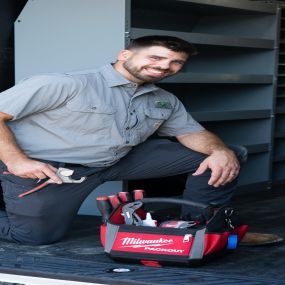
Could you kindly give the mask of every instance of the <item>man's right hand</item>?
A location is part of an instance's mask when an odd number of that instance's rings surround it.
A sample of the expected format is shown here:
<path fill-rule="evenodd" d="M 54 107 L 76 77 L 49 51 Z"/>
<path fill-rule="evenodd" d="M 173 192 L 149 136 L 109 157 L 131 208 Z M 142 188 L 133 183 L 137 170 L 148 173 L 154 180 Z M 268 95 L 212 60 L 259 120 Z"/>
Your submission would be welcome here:
<path fill-rule="evenodd" d="M 17 160 L 10 163 L 6 163 L 7 168 L 10 173 L 23 178 L 40 179 L 50 178 L 51 182 L 59 184 L 62 184 L 62 181 L 56 174 L 57 169 L 51 165 L 49 164 L 28 158 L 22 158 Z"/>

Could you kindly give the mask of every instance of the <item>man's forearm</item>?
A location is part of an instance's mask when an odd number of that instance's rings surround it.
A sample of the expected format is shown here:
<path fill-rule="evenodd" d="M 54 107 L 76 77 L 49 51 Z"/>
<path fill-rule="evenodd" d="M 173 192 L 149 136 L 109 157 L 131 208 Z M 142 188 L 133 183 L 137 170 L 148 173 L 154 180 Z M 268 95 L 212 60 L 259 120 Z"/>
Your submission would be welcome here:
<path fill-rule="evenodd" d="M 178 141 L 185 146 L 195 151 L 196 151 L 209 155 L 216 151 L 228 150 L 227 146 L 224 144 L 222 140 L 212 133 L 208 131 L 205 130 L 200 132 L 192 133 L 180 136 L 177 136 Z"/>
<path fill-rule="evenodd" d="M 5 121 L 11 117 L 8 115 L 1 113 L 0 118 L 1 116 L 0 123 L 0 160 L 7 165 L 7 164 L 11 163 L 15 160 L 23 158 L 26 158 L 26 156 L 23 152 L 18 146 L 14 137 L 8 126 L 6 125 Z"/>
<path fill-rule="evenodd" d="M 23 178 L 42 179 L 49 178 L 54 183 L 62 184 L 62 180 L 56 175 L 56 168 L 51 165 L 30 158 L 26 156 L 17 144 L 13 134 L 5 122 L 12 119 L 10 115 L 0 112 L 0 159 L 7 167 L 9 172 L 15 175 Z"/>

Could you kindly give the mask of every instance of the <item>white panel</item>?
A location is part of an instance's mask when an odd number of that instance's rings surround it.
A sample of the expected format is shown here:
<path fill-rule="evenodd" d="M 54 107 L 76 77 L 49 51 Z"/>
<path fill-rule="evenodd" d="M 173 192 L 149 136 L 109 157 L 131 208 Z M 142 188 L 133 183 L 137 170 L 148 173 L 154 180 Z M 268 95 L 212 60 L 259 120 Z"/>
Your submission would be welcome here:
<path fill-rule="evenodd" d="M 94 68 L 115 60 L 118 51 L 124 47 L 125 23 L 125 0 L 29 0 L 15 23 L 15 75 L 16 81 L 28 76 L 40 73 L 62 71 L 67 71 Z"/>
<path fill-rule="evenodd" d="M 125 40 L 125 24 L 129 15 L 125 15 L 127 0 L 29 0 L 21 13 L 15 23 L 15 78 L 17 82 L 23 78 L 40 73 L 68 71 L 87 69 L 92 69 L 116 60 L 117 53 L 124 48 Z M 122 190 L 122 182 L 117 181 L 115 182 L 108 182 L 97 188 L 91 196 L 85 201 L 80 210 L 80 214 L 98 214 L 95 201 L 96 195 L 104 195 L 114 193 Z"/>

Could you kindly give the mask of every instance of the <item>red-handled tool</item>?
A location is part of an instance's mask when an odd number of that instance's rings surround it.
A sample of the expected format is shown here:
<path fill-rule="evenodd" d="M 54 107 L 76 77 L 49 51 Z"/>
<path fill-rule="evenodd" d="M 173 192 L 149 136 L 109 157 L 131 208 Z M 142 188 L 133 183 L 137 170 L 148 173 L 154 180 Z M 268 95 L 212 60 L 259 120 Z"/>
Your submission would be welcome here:
<path fill-rule="evenodd" d="M 32 194 L 32 193 L 37 191 L 45 187 L 49 184 L 51 183 L 49 181 L 51 180 L 49 180 L 32 189 L 18 195 L 18 198 L 21 198 L 27 195 Z"/>
<path fill-rule="evenodd" d="M 132 200 L 131 197 L 130 193 L 129 192 L 121 191 L 123 192 L 118 192 L 118 196 L 122 202 L 130 202 Z"/>
<path fill-rule="evenodd" d="M 118 197 L 117 195 L 111 195 L 109 196 L 108 197 L 110 202 L 114 210 L 121 202 Z"/>
<path fill-rule="evenodd" d="M 137 190 L 133 190 L 133 197 L 134 201 L 141 200 L 145 197 L 145 191 L 141 189 L 135 189 Z"/>

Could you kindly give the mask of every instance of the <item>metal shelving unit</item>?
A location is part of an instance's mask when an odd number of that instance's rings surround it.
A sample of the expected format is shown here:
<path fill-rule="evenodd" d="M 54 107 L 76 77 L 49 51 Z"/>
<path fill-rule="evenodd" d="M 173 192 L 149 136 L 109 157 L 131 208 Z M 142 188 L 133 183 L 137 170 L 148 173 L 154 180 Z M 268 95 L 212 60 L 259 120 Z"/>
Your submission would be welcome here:
<path fill-rule="evenodd" d="M 278 58 L 279 60 L 278 65 L 277 90 L 276 95 L 275 118 L 274 150 L 273 165 L 273 181 L 274 185 L 281 184 L 285 182 L 285 9 L 284 4 L 281 4 L 279 8 L 280 18 L 279 41 Z"/>
<path fill-rule="evenodd" d="M 274 96 L 275 92 L 276 44 L 278 21 L 277 7 L 271 4 L 255 3 L 248 1 L 154 1 L 139 1 L 133 0 L 131 10 L 130 37 L 136 37 L 151 34 L 169 35 L 178 36 L 195 44 L 198 49 L 198 55 L 190 59 L 183 72 L 162 81 L 159 85 L 178 96 L 192 115 L 208 129 L 216 133 L 228 143 L 245 145 L 248 149 L 249 153 L 249 160 L 242 171 L 239 184 L 241 188 L 251 189 L 256 186 L 260 190 L 269 188 L 272 174 L 273 120 Z M 154 15 L 158 15 L 159 20 Z"/>

